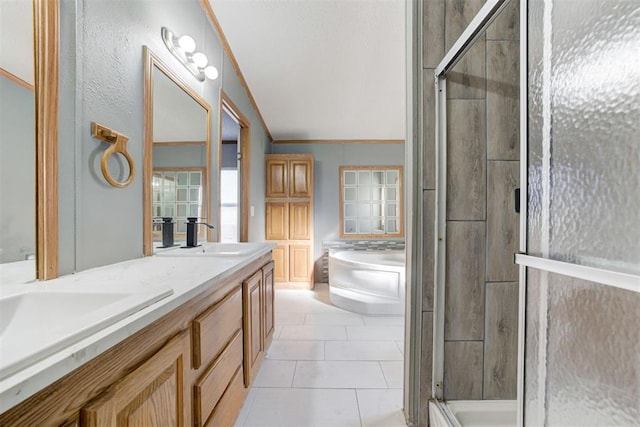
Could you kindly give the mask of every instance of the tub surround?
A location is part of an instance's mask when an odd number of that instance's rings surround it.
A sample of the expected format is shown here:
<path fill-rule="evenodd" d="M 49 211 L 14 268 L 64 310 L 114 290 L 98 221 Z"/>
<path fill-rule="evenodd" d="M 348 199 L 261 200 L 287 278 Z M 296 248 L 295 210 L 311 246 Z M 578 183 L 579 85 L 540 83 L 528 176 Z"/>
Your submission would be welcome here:
<path fill-rule="evenodd" d="M 172 294 L 46 357 L 0 380 L 0 424 L 6 423 L 9 410 L 53 383 L 65 385 L 65 379 L 74 376 L 73 371 L 81 371 L 94 363 L 93 359 L 104 354 L 116 354 L 113 349 L 120 348 L 134 336 L 147 337 L 153 326 L 164 322 L 160 334 L 173 334 L 190 328 L 190 320 L 207 308 L 205 298 L 213 304 L 240 289 L 242 281 L 269 265 L 273 244 L 265 243 L 258 247 L 253 243 L 253 251 L 246 256 L 194 257 L 150 257 L 127 261 L 86 271 L 45 282 L 21 285 L 30 289 L 49 290 L 84 287 L 92 291 L 129 288 L 141 292 L 151 289 L 163 288 L 173 290 Z M 136 357 L 157 347 L 158 342 L 150 342 L 148 338 L 131 350 Z M 0 294 L 4 297 L 18 285 L 8 286 L 3 284 L 0 288 Z M 183 314 L 170 323 L 165 321 L 182 310 Z M 190 364 L 187 359 L 183 370 L 188 373 Z M 32 401 L 47 400 L 43 397 Z M 130 372 L 129 367 L 121 372 Z M 90 400 L 96 397 L 95 390 Z"/>

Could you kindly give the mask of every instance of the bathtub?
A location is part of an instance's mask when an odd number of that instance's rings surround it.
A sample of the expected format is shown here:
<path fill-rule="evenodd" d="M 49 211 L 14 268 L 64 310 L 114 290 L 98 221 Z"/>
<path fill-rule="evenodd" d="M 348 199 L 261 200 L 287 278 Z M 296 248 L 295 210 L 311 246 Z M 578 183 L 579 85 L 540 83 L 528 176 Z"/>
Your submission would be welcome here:
<path fill-rule="evenodd" d="M 456 401 L 452 400 L 445 403 L 433 401 L 429 402 L 429 413 L 430 425 L 434 427 L 515 427 L 517 424 L 517 405 L 515 400 L 490 400 Z"/>
<path fill-rule="evenodd" d="M 335 305 L 350 311 L 366 314 L 398 315 L 404 313 L 405 299 L 405 252 L 400 250 L 378 251 L 364 251 L 332 250 L 329 255 L 329 285 L 331 302 Z"/>

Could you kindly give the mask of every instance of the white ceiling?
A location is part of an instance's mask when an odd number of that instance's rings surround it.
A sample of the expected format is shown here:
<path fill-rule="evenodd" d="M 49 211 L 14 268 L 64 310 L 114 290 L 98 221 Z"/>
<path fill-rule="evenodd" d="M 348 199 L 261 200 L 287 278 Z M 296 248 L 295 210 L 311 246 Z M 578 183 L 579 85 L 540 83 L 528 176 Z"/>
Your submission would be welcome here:
<path fill-rule="evenodd" d="M 405 0 L 209 0 L 261 113 L 274 139 L 405 139 Z"/>
<path fill-rule="evenodd" d="M 0 0 L 0 67 L 20 78 L 33 86 L 34 80 L 33 37 L 33 7 L 32 2 L 24 0 Z"/>

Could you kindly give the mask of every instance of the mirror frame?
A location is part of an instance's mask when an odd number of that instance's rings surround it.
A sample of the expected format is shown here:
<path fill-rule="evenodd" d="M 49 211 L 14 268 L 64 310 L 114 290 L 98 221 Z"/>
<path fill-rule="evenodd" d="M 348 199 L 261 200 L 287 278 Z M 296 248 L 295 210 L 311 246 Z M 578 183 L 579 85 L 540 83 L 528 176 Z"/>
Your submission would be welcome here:
<path fill-rule="evenodd" d="M 206 170 L 203 178 L 209 189 L 211 173 L 211 127 L 212 107 L 186 83 L 147 46 L 143 46 L 144 66 L 144 97 L 143 101 L 144 107 L 143 188 L 143 255 L 150 256 L 154 254 L 153 245 L 152 214 L 152 190 L 153 168 L 153 71 L 155 67 L 162 72 L 189 96 L 207 111 Z M 207 203 L 204 212 L 209 221 L 211 217 L 211 188 L 206 198 Z M 207 228 L 207 241 L 212 241 L 212 231 Z"/>
<path fill-rule="evenodd" d="M 58 238 L 59 234 L 58 213 L 58 113 L 59 49 L 59 0 L 33 0 L 34 21 L 34 70 L 36 157 L 35 162 L 36 168 L 36 279 L 47 280 L 58 277 L 59 272 L 58 259 Z"/>

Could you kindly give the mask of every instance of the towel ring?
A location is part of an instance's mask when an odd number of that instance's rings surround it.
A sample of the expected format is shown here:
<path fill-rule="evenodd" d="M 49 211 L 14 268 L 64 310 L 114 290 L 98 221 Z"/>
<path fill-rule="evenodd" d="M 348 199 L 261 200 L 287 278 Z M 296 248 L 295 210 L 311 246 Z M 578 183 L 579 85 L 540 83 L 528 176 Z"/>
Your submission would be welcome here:
<path fill-rule="evenodd" d="M 132 183 L 135 176 L 135 164 L 131 156 L 126 149 L 126 144 L 128 140 L 128 136 L 108 128 L 95 122 L 92 122 L 92 136 L 106 142 L 112 144 L 104 153 L 101 159 L 101 171 L 106 181 L 111 185 L 118 188 L 123 188 L 128 186 Z M 129 166 L 129 176 L 124 182 L 120 182 L 113 178 L 108 168 L 108 158 L 115 153 L 121 153 L 125 158 Z"/>

